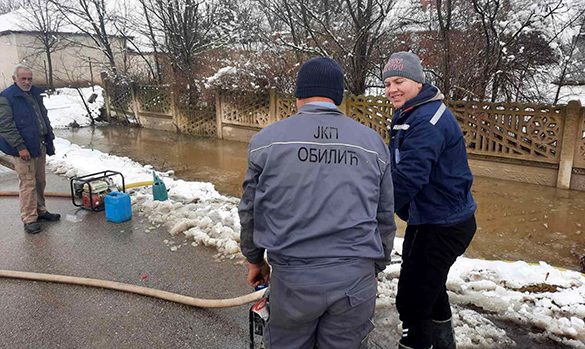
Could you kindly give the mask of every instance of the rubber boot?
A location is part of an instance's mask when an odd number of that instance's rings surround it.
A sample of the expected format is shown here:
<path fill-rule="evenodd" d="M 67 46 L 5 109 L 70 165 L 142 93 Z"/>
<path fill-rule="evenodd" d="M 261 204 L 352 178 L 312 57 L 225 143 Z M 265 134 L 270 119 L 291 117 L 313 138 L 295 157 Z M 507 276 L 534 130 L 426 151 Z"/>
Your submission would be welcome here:
<path fill-rule="evenodd" d="M 456 349 L 456 345 L 454 335 L 454 330 L 452 324 L 452 318 L 448 319 L 449 320 L 439 321 L 433 320 L 433 349 Z"/>
<path fill-rule="evenodd" d="M 399 342 L 398 348 L 403 349 L 435 349 L 432 345 L 433 323 L 431 320 L 416 320 L 414 321 L 404 321 L 403 324 L 402 337 Z"/>

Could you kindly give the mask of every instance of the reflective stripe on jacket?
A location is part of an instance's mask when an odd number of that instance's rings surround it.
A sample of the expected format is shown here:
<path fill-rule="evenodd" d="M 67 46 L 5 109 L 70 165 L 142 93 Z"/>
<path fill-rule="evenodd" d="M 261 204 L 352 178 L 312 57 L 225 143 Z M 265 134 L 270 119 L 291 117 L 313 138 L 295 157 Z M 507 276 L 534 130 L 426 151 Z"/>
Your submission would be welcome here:
<path fill-rule="evenodd" d="M 248 168 L 243 186 L 244 192 L 239 206 L 240 220 L 242 225 L 241 238 L 242 252 L 251 263 L 258 263 L 262 260 L 265 248 L 271 254 L 301 259 L 309 258 L 356 257 L 376 260 L 376 272 L 383 270 L 390 258 L 395 231 L 391 173 L 390 168 L 390 153 L 383 139 L 373 130 L 345 116 L 338 110 L 306 103 L 297 114 L 264 128 L 251 139 L 248 154 Z"/>
<path fill-rule="evenodd" d="M 392 123 L 390 149 L 393 156 L 392 170 L 394 187 L 395 209 L 400 218 L 412 225 L 427 224 L 450 225 L 464 221 L 474 213 L 477 206 L 472 196 L 471 189 L 473 177 L 468 164 L 465 141 L 461 129 L 452 113 L 442 102 L 443 96 L 433 85 L 425 84 L 417 96 L 410 100 L 400 109 L 396 110 Z"/>

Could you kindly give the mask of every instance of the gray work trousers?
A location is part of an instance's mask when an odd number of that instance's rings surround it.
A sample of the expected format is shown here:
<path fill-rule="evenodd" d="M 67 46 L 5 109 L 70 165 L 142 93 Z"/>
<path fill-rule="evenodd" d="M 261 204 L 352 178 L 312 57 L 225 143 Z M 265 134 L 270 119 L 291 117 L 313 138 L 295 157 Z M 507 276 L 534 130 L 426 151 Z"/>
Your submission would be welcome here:
<path fill-rule="evenodd" d="M 373 260 L 357 258 L 338 259 L 320 259 L 309 261 L 294 261 L 268 257 L 272 267 L 270 294 L 270 317 L 264 332 L 264 343 L 267 348 L 306 349 L 321 348 L 350 349 L 367 348 L 367 336 L 374 327 L 372 320 L 374 314 L 377 288 Z"/>

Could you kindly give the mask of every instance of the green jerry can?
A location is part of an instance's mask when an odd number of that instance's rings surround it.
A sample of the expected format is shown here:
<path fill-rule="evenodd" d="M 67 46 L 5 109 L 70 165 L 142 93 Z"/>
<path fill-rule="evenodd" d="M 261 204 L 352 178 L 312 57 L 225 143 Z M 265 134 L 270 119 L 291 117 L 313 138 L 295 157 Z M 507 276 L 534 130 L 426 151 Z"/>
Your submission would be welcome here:
<path fill-rule="evenodd" d="M 153 196 L 154 200 L 160 201 L 164 201 L 168 199 L 168 195 L 166 187 L 164 183 L 157 175 L 153 170 L 153 182 L 152 186 Z"/>

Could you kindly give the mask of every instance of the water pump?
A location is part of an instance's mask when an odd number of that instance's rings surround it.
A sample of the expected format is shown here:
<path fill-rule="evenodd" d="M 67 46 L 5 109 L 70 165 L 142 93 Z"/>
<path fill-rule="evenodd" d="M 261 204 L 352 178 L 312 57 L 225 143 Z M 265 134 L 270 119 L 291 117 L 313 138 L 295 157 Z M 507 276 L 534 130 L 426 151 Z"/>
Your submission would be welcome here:
<path fill-rule="evenodd" d="M 94 211 L 102 211 L 105 207 L 105 198 L 107 194 L 113 191 L 120 191 L 112 178 L 120 175 L 122 184 L 121 191 L 125 193 L 125 184 L 123 175 L 121 173 L 114 171 L 107 170 L 79 177 L 73 177 L 70 182 L 71 195 L 72 201 L 74 206 Z"/>

